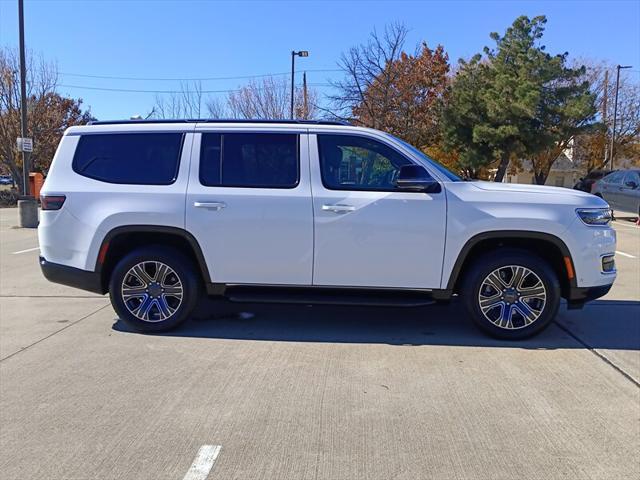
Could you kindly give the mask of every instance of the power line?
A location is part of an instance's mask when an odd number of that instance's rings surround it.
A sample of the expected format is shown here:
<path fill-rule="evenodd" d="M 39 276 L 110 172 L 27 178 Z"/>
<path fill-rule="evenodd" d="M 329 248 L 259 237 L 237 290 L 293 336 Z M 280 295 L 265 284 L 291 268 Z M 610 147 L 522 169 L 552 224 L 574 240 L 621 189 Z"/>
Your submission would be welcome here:
<path fill-rule="evenodd" d="M 106 87 L 97 87 L 81 85 L 59 84 L 58 87 L 81 89 L 89 90 L 106 91 L 118 92 L 141 93 L 173 94 L 195 94 L 199 93 L 203 94 L 220 93 L 228 93 L 240 91 L 242 89 L 211 90 L 157 90 L 135 89 L 110 88 Z M 333 85 L 326 83 L 310 83 L 309 86 L 322 87 L 329 87 Z M 259 90 L 263 89 L 261 86 Z"/>
<path fill-rule="evenodd" d="M 217 77 L 193 77 L 189 78 L 167 77 L 141 77 L 119 76 L 84 74 L 65 72 L 58 72 L 64 76 L 70 76 L 86 78 L 121 80 L 146 81 L 204 81 L 227 80 L 261 78 L 273 76 L 279 76 L 290 75 L 290 72 L 283 72 L 253 75 L 239 76 Z M 306 72 L 343 72 L 339 69 L 307 69 Z"/>

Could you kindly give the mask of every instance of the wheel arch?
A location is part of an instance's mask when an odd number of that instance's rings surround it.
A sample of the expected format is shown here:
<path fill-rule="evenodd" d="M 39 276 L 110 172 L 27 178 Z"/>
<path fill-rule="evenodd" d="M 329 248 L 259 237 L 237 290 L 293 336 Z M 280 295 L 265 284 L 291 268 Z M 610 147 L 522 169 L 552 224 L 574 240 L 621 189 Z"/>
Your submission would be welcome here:
<path fill-rule="evenodd" d="M 122 256 L 136 248 L 148 245 L 163 245 L 172 247 L 177 249 L 187 256 L 193 263 L 202 280 L 204 286 L 211 283 L 211 277 L 206 261 L 199 243 L 193 235 L 184 229 L 176 227 L 153 225 L 129 225 L 114 228 L 107 233 L 101 243 L 95 266 L 95 272 L 100 274 L 103 292 L 107 292 L 111 274 L 117 262 Z"/>
<path fill-rule="evenodd" d="M 480 233 L 469 239 L 462 248 L 451 271 L 446 289 L 454 293 L 458 292 L 465 274 L 470 265 L 483 253 L 506 247 L 514 247 L 529 250 L 548 261 L 558 277 L 561 285 L 562 297 L 567 298 L 571 289 L 577 287 L 573 260 L 569 249 L 563 240 L 554 235 L 542 232 L 506 230 L 504 231 L 493 231 Z"/>

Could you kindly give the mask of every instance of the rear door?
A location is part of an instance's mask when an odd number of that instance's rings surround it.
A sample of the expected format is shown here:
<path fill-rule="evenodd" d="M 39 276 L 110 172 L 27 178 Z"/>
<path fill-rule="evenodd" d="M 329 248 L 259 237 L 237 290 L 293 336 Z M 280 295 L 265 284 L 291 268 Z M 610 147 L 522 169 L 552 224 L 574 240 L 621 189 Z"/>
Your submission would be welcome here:
<path fill-rule="evenodd" d="M 436 289 L 440 287 L 445 237 L 446 201 L 444 190 L 434 194 L 400 191 L 393 185 L 400 166 L 414 163 L 381 139 L 356 134 L 337 134 L 319 133 L 310 137 L 310 143 L 314 217 L 315 221 L 314 285 L 361 287 Z"/>
<path fill-rule="evenodd" d="M 313 221 L 309 179 L 308 142 L 305 130 L 275 130 L 267 132 L 249 129 L 242 131 L 201 127 L 195 135 L 193 149 L 193 158 L 186 202 L 186 227 L 197 239 L 203 251 L 213 282 L 239 284 L 310 285 L 312 278 Z"/>

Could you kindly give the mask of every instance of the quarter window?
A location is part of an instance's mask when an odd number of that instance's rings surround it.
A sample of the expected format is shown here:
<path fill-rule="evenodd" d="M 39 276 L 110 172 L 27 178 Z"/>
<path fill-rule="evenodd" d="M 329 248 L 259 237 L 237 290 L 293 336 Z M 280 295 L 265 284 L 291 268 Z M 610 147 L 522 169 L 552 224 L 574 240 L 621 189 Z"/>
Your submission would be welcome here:
<path fill-rule="evenodd" d="M 274 188 L 294 188 L 299 182 L 298 134 L 263 133 L 232 133 L 226 134 L 206 133 L 202 135 L 200 166 L 200 182 L 206 186 Z"/>
<path fill-rule="evenodd" d="M 123 133 L 121 134 L 94 134 L 81 136 L 75 153 L 72 165 L 74 172 L 84 176 L 109 183 L 126 184 L 157 185 L 168 185 L 176 180 L 183 139 L 183 133 Z"/>
<path fill-rule="evenodd" d="M 318 135 L 318 145 L 320 157 L 322 180 L 326 188 L 337 190 L 368 190 L 381 191 L 396 190 L 395 182 L 401 166 L 412 164 L 409 160 L 391 148 L 377 141 L 365 137 L 344 135 Z"/>

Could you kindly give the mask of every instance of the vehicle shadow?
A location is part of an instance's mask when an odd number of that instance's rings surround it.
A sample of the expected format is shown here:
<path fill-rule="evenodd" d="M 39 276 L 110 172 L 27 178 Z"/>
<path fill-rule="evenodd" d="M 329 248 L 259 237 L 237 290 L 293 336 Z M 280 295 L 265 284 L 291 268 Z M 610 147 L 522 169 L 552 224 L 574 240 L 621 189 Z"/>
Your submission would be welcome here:
<path fill-rule="evenodd" d="M 425 345 L 521 348 L 534 349 L 585 348 L 640 350 L 640 302 L 607 300 L 593 302 L 581 310 L 568 311 L 563 304 L 555 323 L 536 337 L 521 341 L 503 341 L 490 338 L 474 328 L 462 306 L 456 300 L 449 305 L 436 305 L 418 308 L 391 308 L 371 307 L 268 304 L 240 304 L 208 299 L 192 319 L 174 331 L 157 334 L 166 336 L 261 341 L 384 344 L 403 346 L 420 346 Z M 118 319 L 113 327 L 117 331 L 135 333 Z"/>

